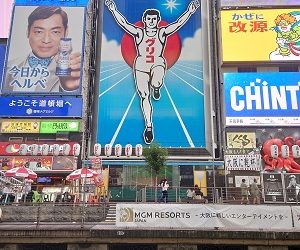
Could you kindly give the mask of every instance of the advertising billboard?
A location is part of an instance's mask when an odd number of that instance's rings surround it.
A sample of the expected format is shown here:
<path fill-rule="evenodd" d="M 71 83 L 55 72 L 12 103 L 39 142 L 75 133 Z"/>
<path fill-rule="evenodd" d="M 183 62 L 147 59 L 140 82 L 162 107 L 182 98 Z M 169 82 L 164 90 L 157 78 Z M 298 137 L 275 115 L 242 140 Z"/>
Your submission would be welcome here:
<path fill-rule="evenodd" d="M 224 63 L 228 62 L 255 61 L 260 62 L 300 60 L 300 8 L 297 9 L 252 9 L 242 10 L 238 9 L 232 10 L 222 10 L 221 13 L 222 49 L 222 58 Z"/>
<path fill-rule="evenodd" d="M 79 132 L 80 130 L 80 121 L 72 121 L 62 120 L 60 121 L 41 121 L 40 130 L 39 132 L 42 133 L 48 133 L 67 132 Z"/>
<path fill-rule="evenodd" d="M 271 73 L 224 73 L 224 94 L 225 110 L 226 126 L 300 126 L 300 111 L 299 107 L 300 103 L 299 83 L 300 76 L 300 72 L 286 72 L 284 73 L 275 72 Z"/>
<path fill-rule="evenodd" d="M 285 174 L 284 177 L 286 201 L 288 203 L 296 203 L 300 202 L 300 174 Z"/>
<path fill-rule="evenodd" d="M 39 145 L 38 149 L 38 154 L 42 156 L 43 144 L 46 144 L 50 145 L 48 155 L 53 155 L 54 145 L 54 144 L 58 144 L 60 145 L 59 150 L 59 154 L 63 155 L 63 151 L 64 147 L 63 147 L 65 143 L 61 142 L 52 142 L 48 143 L 47 141 L 39 141 L 37 142 L 26 142 L 27 144 L 27 153 L 26 155 L 28 156 L 32 154 L 32 145 L 35 144 Z M 19 150 L 20 150 L 22 142 L 0 142 L 0 155 L 5 156 L 19 156 L 20 154 Z M 69 144 L 72 149 L 73 145 L 77 143 L 78 142 L 69 142 L 66 144 Z"/>
<path fill-rule="evenodd" d="M 262 173 L 263 192 L 264 202 L 267 203 L 283 203 L 285 200 L 283 189 L 283 183 L 282 174 L 278 173 L 264 173 L 263 175 Z"/>
<path fill-rule="evenodd" d="M 83 56 L 85 8 L 81 7 L 33 6 L 15 6 L 12 21 L 12 25 L 6 60 L 6 67 L 5 78 L 1 87 L 2 94 L 42 94 L 77 95 L 81 94 L 81 72 L 83 61 Z"/>
<path fill-rule="evenodd" d="M 67 96 L 57 97 L 41 97 L 19 96 L 1 96 L 0 101 L 0 107 L 1 105 L 0 113 L 0 117 L 73 117 L 82 118 L 82 108 L 83 102 L 82 98 L 72 97 Z"/>
<path fill-rule="evenodd" d="M 15 4 L 18 5 L 30 6 L 34 5 L 53 6 L 74 6 L 72 7 L 81 6 L 87 6 L 89 0 L 15 0 Z"/>
<path fill-rule="evenodd" d="M 11 17 L 13 5 L 14 0 L 3 0 L 1 1 L 0 16 L 0 38 L 8 38 Z"/>
<path fill-rule="evenodd" d="M 75 169 L 76 163 L 75 157 L 71 156 L 55 156 L 57 157 L 49 156 L 0 156 L 0 169 L 1 171 L 5 171 L 11 169 L 15 167 L 21 167 L 27 164 L 29 169 L 30 169 L 37 172 L 50 172 L 55 170 L 56 171 L 71 171 Z"/>
<path fill-rule="evenodd" d="M 2 120 L 1 123 L 1 133 L 39 133 L 40 127 L 40 122 L 36 120 Z"/>
<path fill-rule="evenodd" d="M 239 6 L 241 7 L 246 6 L 246 7 L 253 6 L 289 6 L 293 5 L 295 6 L 299 5 L 299 0 L 220 0 L 221 4 L 222 7 Z"/>
<path fill-rule="evenodd" d="M 113 1 L 107 1 L 104 7 L 100 77 L 100 86 L 98 118 L 97 141 L 103 145 L 107 143 L 114 144 L 149 144 L 156 142 L 165 147 L 206 147 L 205 135 L 207 130 L 205 113 L 210 111 L 205 102 L 210 95 L 205 93 L 209 88 L 208 84 L 203 82 L 203 56 L 204 40 L 202 34 L 201 7 L 198 1 L 177 1 L 176 6 L 166 1 L 163 5 L 161 1 L 117 0 Z"/>

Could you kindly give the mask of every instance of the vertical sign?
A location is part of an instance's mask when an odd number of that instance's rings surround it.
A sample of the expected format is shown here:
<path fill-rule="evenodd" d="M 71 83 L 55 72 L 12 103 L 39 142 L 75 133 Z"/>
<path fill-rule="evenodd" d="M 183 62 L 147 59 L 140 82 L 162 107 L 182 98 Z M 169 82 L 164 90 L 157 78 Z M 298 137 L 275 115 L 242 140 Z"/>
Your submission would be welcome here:
<path fill-rule="evenodd" d="M 19 93 L 26 94 L 49 94 L 72 95 L 77 95 L 81 93 L 81 72 L 83 56 L 85 8 L 81 7 L 31 6 L 15 6 L 7 56 L 5 79 L 2 84 L 2 93 L 9 94 L 15 94 Z M 22 46 L 19 45 L 22 40 Z"/>
<path fill-rule="evenodd" d="M 262 176 L 264 200 L 267 203 L 279 203 L 284 202 L 283 185 L 282 175 L 279 173 L 265 173 L 267 174 L 262 174 Z"/>
<path fill-rule="evenodd" d="M 105 1 L 103 20 L 103 25 L 101 61 L 101 78 L 99 101 L 99 118 L 97 141 L 103 145 L 108 144 L 118 144 L 125 145 L 130 141 L 131 145 L 142 144 L 151 144 L 154 140 L 164 147 L 206 147 L 205 130 L 205 118 L 203 74 L 203 63 L 202 50 L 204 46 L 202 35 L 200 1 L 189 1 L 177 0 L 175 7 L 172 1 L 163 1 L 159 0 L 149 1 L 130 0 L 125 2 L 121 0 Z"/>

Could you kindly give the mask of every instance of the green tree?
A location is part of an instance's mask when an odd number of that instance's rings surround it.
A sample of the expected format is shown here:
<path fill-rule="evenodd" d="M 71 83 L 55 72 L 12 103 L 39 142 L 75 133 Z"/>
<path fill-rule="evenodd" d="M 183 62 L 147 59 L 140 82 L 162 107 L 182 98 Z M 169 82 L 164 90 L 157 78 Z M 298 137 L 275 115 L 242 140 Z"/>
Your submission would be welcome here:
<path fill-rule="evenodd" d="M 157 178 L 159 174 L 166 166 L 166 162 L 168 154 L 167 149 L 161 147 L 157 144 L 156 143 L 152 143 L 149 147 L 143 149 L 143 155 L 145 158 L 146 163 L 146 167 L 155 177 L 155 186 L 157 186 Z"/>

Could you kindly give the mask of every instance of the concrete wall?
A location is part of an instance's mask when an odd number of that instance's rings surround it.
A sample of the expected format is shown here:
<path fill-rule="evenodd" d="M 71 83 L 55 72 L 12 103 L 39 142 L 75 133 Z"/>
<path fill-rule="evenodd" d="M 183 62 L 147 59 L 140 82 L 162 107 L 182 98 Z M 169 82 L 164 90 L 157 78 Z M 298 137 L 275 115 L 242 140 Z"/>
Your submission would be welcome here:
<path fill-rule="evenodd" d="M 68 246 L 67 250 L 108 250 L 108 245 L 104 244 L 68 244 Z"/>
<path fill-rule="evenodd" d="M 106 210 L 105 206 L 91 206 L 83 207 L 85 206 L 61 205 L 52 205 L 46 204 L 48 205 L 24 206 L 14 206 L 10 205 L 6 206 L 1 206 L 2 212 L 2 222 L 35 222 L 39 220 L 41 222 L 78 222 L 82 220 L 82 216 L 84 215 L 84 220 L 87 222 L 102 222 L 105 218 L 105 214 Z"/>

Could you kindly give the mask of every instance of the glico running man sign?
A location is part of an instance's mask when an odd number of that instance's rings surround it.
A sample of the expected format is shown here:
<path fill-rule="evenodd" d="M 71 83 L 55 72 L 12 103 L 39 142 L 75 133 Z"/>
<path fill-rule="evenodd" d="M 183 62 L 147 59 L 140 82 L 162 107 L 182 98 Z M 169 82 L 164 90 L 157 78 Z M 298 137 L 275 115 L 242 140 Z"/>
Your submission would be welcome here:
<path fill-rule="evenodd" d="M 125 2 L 121 0 L 106 0 L 104 10 L 101 60 L 100 77 L 100 87 L 97 141 L 103 144 L 108 143 L 112 144 L 119 143 L 124 145 L 129 142 L 133 144 L 140 143 L 151 144 L 154 140 L 164 147 L 206 147 L 205 130 L 205 111 L 203 73 L 203 49 L 200 2 L 196 0 L 188 1 L 177 0 L 176 7 L 168 1 L 144 1 L 130 0 Z"/>

